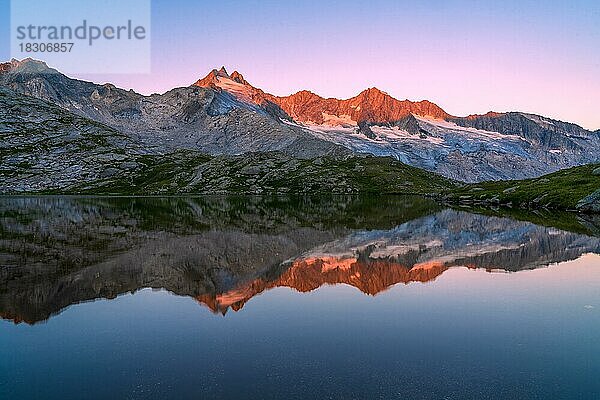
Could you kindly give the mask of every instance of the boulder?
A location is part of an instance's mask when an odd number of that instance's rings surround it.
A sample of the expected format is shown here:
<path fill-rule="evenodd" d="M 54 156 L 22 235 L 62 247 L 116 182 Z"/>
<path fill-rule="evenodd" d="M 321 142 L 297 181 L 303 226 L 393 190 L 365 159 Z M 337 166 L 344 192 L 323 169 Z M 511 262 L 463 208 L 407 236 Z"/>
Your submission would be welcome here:
<path fill-rule="evenodd" d="M 600 213 L 600 188 L 590 195 L 579 201 L 576 206 L 577 210 L 584 212 L 591 213 Z"/>

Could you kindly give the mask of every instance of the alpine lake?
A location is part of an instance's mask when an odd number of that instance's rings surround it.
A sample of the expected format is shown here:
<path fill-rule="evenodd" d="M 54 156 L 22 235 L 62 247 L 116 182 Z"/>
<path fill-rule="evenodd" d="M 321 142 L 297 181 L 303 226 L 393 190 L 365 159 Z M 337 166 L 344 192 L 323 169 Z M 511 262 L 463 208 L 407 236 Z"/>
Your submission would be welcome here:
<path fill-rule="evenodd" d="M 600 391 L 600 217 L 551 212 L 528 213 L 509 210 L 450 208 L 423 197 L 395 196 L 251 197 L 37 197 L 0 197 L 0 399 L 12 399 L 551 399 L 599 399 Z"/>

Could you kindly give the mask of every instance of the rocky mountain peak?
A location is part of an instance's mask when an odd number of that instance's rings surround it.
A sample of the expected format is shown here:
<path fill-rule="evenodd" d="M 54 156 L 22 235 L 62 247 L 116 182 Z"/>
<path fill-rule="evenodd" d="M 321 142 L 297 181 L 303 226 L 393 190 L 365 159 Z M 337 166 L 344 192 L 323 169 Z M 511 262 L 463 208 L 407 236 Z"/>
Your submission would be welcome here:
<path fill-rule="evenodd" d="M 237 71 L 235 71 L 230 75 L 230 79 L 237 83 L 239 83 L 245 85 L 249 85 L 249 84 L 244 78 L 242 74 Z"/>
<path fill-rule="evenodd" d="M 467 116 L 466 118 L 470 120 L 472 120 L 477 119 L 482 117 L 493 118 L 497 118 L 502 116 L 506 114 L 492 111 L 490 111 L 484 114 L 472 114 Z"/>
<path fill-rule="evenodd" d="M 216 72 L 217 76 L 228 78 L 230 77 L 228 73 L 227 72 L 226 68 L 223 66 L 217 71 Z"/>
<path fill-rule="evenodd" d="M 0 64 L 0 73 L 3 73 L 13 71 L 17 71 L 27 73 L 47 74 L 48 73 L 59 73 L 54 69 L 50 68 L 45 62 L 37 60 L 30 58 L 26 58 L 22 60 L 18 60 L 13 58 L 8 62 Z"/>
<path fill-rule="evenodd" d="M 220 78 L 231 79 L 230 75 L 227 72 L 226 68 L 223 65 L 219 70 L 215 69 L 211 71 L 203 78 L 195 82 L 193 86 L 208 87 L 213 87 L 217 86 L 218 80 Z"/>
<path fill-rule="evenodd" d="M 374 96 L 378 95 L 389 96 L 389 94 L 375 87 L 371 87 L 362 91 L 359 95 L 359 96 L 363 95 L 364 96 Z"/>
<path fill-rule="evenodd" d="M 363 90 L 355 97 L 358 101 L 365 102 L 381 101 L 383 99 L 392 98 L 390 95 L 374 87 Z"/>
<path fill-rule="evenodd" d="M 4 73 L 9 72 L 12 68 L 12 66 L 10 62 L 6 62 L 8 63 L 0 63 L 0 73 Z"/>
<path fill-rule="evenodd" d="M 407 132 L 411 134 L 415 135 L 423 133 L 417 120 L 412 113 L 394 123 L 394 125 Z"/>
<path fill-rule="evenodd" d="M 315 99 L 324 100 L 322 97 L 308 90 L 301 90 L 292 95 L 287 97 L 294 98 L 296 98 L 302 100 L 308 100 Z"/>

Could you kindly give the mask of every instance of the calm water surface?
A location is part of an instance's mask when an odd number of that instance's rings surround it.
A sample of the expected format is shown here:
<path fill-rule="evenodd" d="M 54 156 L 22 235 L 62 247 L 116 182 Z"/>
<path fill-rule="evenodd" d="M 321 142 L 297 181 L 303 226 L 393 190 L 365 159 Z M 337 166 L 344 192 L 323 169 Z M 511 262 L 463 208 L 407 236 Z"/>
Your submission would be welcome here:
<path fill-rule="evenodd" d="M 0 198 L 0 399 L 223 399 L 228 398 L 441 399 L 600 399 L 600 226 L 594 218 L 569 215 L 486 215 L 444 208 L 428 200 L 408 197 L 271 198 Z"/>

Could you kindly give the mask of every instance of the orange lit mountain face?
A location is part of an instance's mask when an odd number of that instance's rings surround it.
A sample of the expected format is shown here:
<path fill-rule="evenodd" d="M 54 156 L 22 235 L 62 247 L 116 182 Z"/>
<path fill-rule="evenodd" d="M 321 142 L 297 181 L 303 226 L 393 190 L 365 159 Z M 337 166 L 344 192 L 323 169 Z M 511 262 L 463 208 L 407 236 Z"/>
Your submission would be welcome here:
<path fill-rule="evenodd" d="M 320 258 L 313 258 L 299 259 L 291 263 L 290 267 L 278 278 L 271 281 L 260 278 L 233 290 L 215 295 L 204 295 L 196 297 L 198 301 L 206 305 L 214 312 L 225 314 L 229 308 L 238 311 L 252 298 L 266 290 L 278 287 L 287 287 L 303 293 L 312 291 L 324 285 L 346 284 L 354 287 L 366 294 L 374 296 L 399 283 L 424 282 L 432 281 L 449 268 L 442 263 L 433 263 L 416 265 L 412 268 L 390 260 L 361 260 L 353 258 L 327 256 Z"/>
<path fill-rule="evenodd" d="M 204 78 L 197 81 L 193 86 L 217 88 L 230 92 L 240 99 L 259 105 L 270 103 L 276 104 L 290 117 L 298 122 L 307 123 L 323 124 L 329 122 L 334 116 L 336 121 L 342 120 L 351 121 L 357 124 L 362 122 L 375 123 L 390 123 L 399 121 L 411 114 L 438 119 L 453 118 L 437 105 L 426 100 L 417 102 L 406 100 L 401 101 L 376 88 L 369 88 L 352 98 L 344 100 L 332 98 L 324 98 L 306 90 L 301 91 L 289 96 L 281 97 L 274 96 L 252 86 L 236 71 L 229 75 L 223 66 L 220 70 L 213 70 Z"/>
<path fill-rule="evenodd" d="M 408 100 L 399 101 L 388 94 L 376 88 L 371 88 L 365 90 L 356 96 L 347 100 L 325 99 L 310 92 L 303 91 L 290 96 L 276 98 L 275 102 L 295 120 L 301 122 L 311 122 L 319 124 L 325 123 L 328 114 L 343 118 L 347 116 L 356 123 L 364 122 L 373 123 L 390 123 L 398 121 L 411 114 L 441 119 L 450 118 L 449 114 L 433 103 L 426 101 L 412 102 Z"/>
<path fill-rule="evenodd" d="M 272 102 L 275 97 L 266 93 L 261 90 L 250 85 L 239 72 L 235 71 L 229 76 L 224 66 L 219 70 L 213 69 L 209 74 L 192 85 L 205 88 L 222 89 L 232 94 L 240 100 L 257 105 L 264 105 L 267 103 Z"/>

